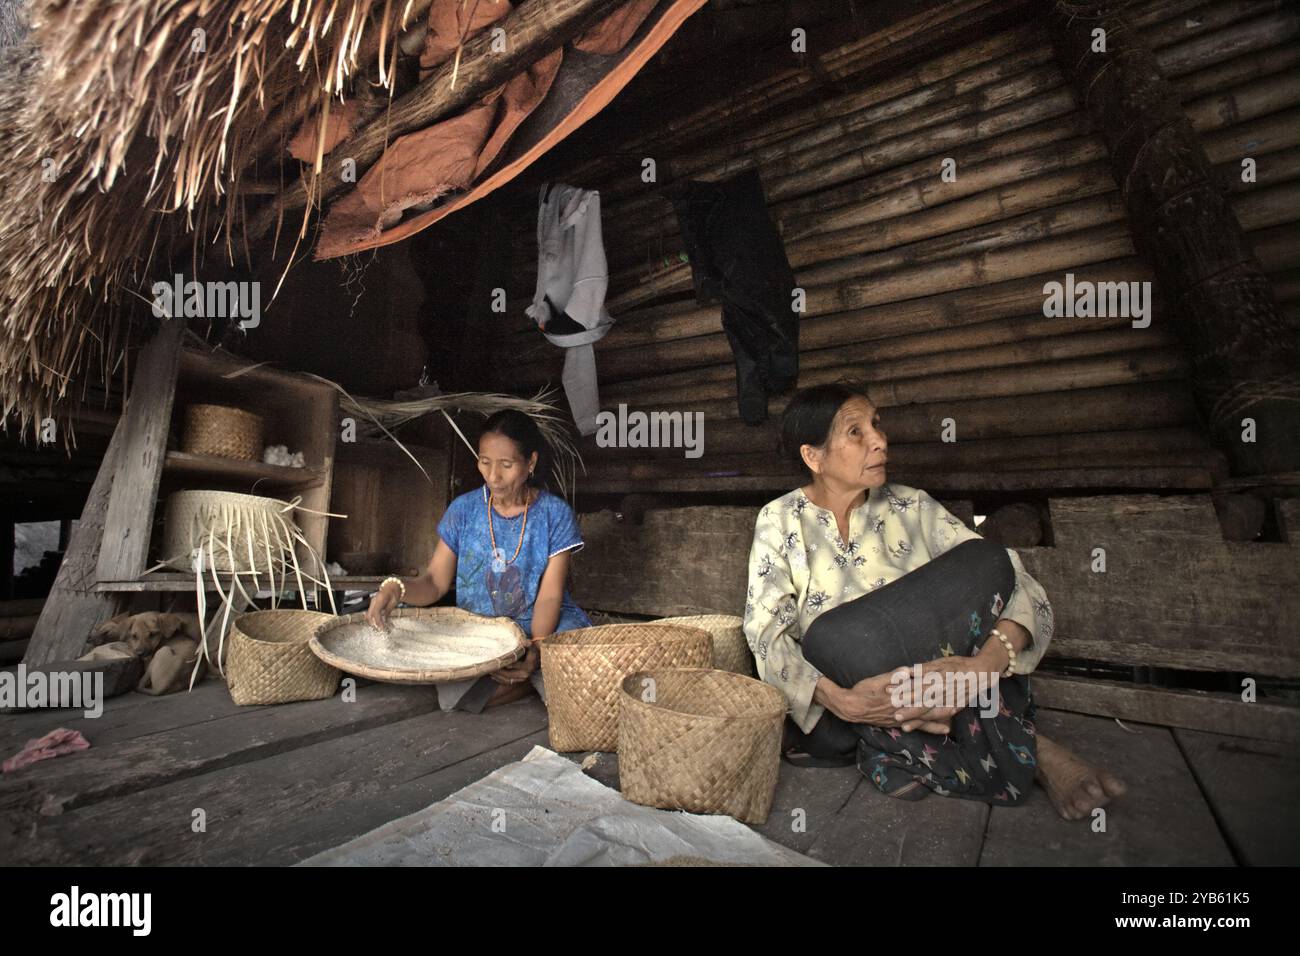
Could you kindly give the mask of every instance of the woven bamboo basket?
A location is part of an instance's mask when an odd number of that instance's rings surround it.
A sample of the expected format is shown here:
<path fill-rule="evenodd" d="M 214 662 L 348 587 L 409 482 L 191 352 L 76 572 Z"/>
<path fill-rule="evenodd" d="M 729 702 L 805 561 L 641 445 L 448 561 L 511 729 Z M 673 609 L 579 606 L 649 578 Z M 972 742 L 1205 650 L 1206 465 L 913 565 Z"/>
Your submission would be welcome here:
<path fill-rule="evenodd" d="M 363 612 L 330 619 L 311 639 L 311 651 L 322 660 L 346 672 L 382 682 L 412 684 L 426 684 L 469 679 L 496 671 L 521 659 L 527 646 L 524 632 L 510 617 L 485 617 L 454 607 L 400 608 L 390 613 L 388 632 L 380 632 L 367 623 Z"/>
<path fill-rule="evenodd" d="M 204 552 L 206 565 L 221 573 L 268 573 L 281 553 L 293 550 L 294 527 L 287 503 L 273 498 L 210 490 L 186 490 L 168 496 L 165 509 L 163 554 L 166 565 L 184 571 L 193 571 L 193 552 L 197 549 Z"/>
<path fill-rule="evenodd" d="M 540 661 L 547 694 L 550 746 L 558 752 L 617 750 L 618 699 L 620 683 L 630 673 L 650 669 L 670 667 L 708 667 L 712 658 L 712 643 L 709 633 L 699 628 L 646 623 L 604 625 L 557 633 L 540 642 Z"/>
<path fill-rule="evenodd" d="M 710 614 L 703 615 L 668 617 L 650 623 L 661 624 L 670 624 L 700 628 L 709 632 L 712 638 L 713 668 L 749 676 L 754 676 L 754 664 L 752 655 L 744 634 L 742 618 L 734 615 Z"/>
<path fill-rule="evenodd" d="M 196 404 L 187 407 L 182 438 L 182 452 L 250 461 L 259 461 L 263 450 L 263 420 L 260 416 L 238 408 L 218 405 Z"/>
<path fill-rule="evenodd" d="M 743 823 L 762 824 L 770 812 L 777 780 L 786 701 L 778 689 L 754 679 L 718 670 L 696 669 L 655 669 L 630 675 L 621 682 L 618 732 L 620 789 L 626 799 L 647 806 L 732 816 Z"/>
<path fill-rule="evenodd" d="M 233 622 L 228 636 L 227 683 L 232 699 L 238 705 L 261 705 L 320 699 L 332 696 L 339 686 L 342 672 L 320 660 L 312 651 L 309 642 L 320 626 L 334 619 L 332 615 L 300 610 L 266 610 L 241 615 Z"/>

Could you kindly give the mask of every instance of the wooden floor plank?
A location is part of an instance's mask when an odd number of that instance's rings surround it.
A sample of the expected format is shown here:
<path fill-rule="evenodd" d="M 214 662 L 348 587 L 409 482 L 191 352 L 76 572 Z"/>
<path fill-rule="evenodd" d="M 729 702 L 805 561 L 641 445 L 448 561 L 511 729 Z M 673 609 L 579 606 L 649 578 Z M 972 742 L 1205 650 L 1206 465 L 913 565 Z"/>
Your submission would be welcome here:
<path fill-rule="evenodd" d="M 1113 720 L 1040 709 L 1038 717 L 1038 730 L 1093 764 L 1106 767 L 1126 782 L 1130 791 L 1106 808 L 1105 832 L 1094 832 L 1091 821 L 1065 821 L 1057 815 L 1043 790 L 1036 786 L 1028 800 L 1018 807 L 993 807 L 979 863 L 983 866 L 1194 865 L 1232 865 L 1233 858 L 1196 783 L 1168 728 L 1130 723 L 1131 734 Z"/>
<path fill-rule="evenodd" d="M 346 841 L 392 819 L 412 812 L 526 753 L 546 725 L 545 709 L 533 698 L 478 714 L 434 711 L 249 762 L 107 800 L 53 817 L 11 811 L 0 815 L 0 856 L 16 864 L 284 864 Z M 206 831 L 193 832 L 194 810 L 205 811 Z M 471 766 L 467 763 L 486 754 L 486 758 Z"/>
<path fill-rule="evenodd" d="M 132 692 L 107 700 L 99 717 L 85 718 L 80 709 L 38 710 L 15 714 L 0 715 L 0 752 L 7 756 L 21 748 L 27 740 L 39 737 L 56 728 L 79 730 L 95 748 L 240 713 L 263 709 L 256 707 L 241 707 L 233 703 L 223 681 L 205 679 L 192 690 L 160 697 Z"/>
<path fill-rule="evenodd" d="M 257 862 L 266 865 L 290 865 L 351 840 L 391 821 L 418 811 L 445 798 L 506 765 L 520 760 L 536 746 L 548 746 L 548 732 L 544 727 L 384 792 L 381 801 L 366 795 L 357 795 L 342 801 L 329 811 L 329 821 L 308 817 L 299 818 L 290 826 L 277 830 L 274 840 Z M 233 858 L 228 862 L 241 862 Z"/>
<path fill-rule="evenodd" d="M 1300 746 L 1179 729 L 1172 731 L 1240 862 L 1250 865 L 1276 865 L 1295 866 L 1300 864 Z"/>
<path fill-rule="evenodd" d="M 438 709 L 434 688 L 375 684 L 358 690 L 355 702 L 343 702 L 341 696 L 250 710 L 52 759 L 0 777 L 0 808 L 41 807 L 47 812 L 74 808 L 121 794 L 131 793 L 223 767 L 264 758 L 344 734 L 350 734 Z"/>
<path fill-rule="evenodd" d="M 826 768 L 796 767 L 782 762 L 772 808 L 766 823 L 751 828 L 776 843 L 806 853 L 829 828 L 863 781 L 863 777 L 856 767 Z"/>
<path fill-rule="evenodd" d="M 932 794 L 918 801 L 905 801 L 885 796 L 864 777 L 843 808 L 820 832 L 807 852 L 811 857 L 836 866 L 972 866 L 978 860 L 989 809 L 987 805 L 976 801 L 947 798 Z"/>

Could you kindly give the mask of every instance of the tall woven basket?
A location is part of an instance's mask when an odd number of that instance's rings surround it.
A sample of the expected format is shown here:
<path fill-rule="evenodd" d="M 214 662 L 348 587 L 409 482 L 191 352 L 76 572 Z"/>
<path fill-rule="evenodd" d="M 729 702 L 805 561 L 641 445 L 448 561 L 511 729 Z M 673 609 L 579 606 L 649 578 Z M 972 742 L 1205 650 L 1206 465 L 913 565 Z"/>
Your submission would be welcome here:
<path fill-rule="evenodd" d="M 320 660 L 312 651 L 309 641 L 320 626 L 335 619 L 332 615 L 299 610 L 267 610 L 240 615 L 230 627 L 227 666 L 227 684 L 234 702 L 240 705 L 271 704 L 320 699 L 332 696 L 339 686 L 342 672 Z"/>
<path fill-rule="evenodd" d="M 743 631 L 743 620 L 736 615 L 710 614 L 704 615 L 669 617 L 650 623 L 679 625 L 700 628 L 709 632 L 712 638 L 713 668 L 749 676 L 754 676 L 754 661 Z"/>
<path fill-rule="evenodd" d="M 193 554 L 196 549 L 205 551 L 205 566 L 222 573 L 267 573 L 274 566 L 276 557 L 293 549 L 293 533 L 296 529 L 283 501 L 265 497 L 213 490 L 187 490 L 171 493 L 165 507 L 163 554 L 165 563 L 178 570 L 193 571 Z"/>
<path fill-rule="evenodd" d="M 703 669 L 658 669 L 629 675 L 620 686 L 619 751 L 620 788 L 625 798 L 645 806 L 729 815 L 742 822 L 762 825 L 770 812 L 777 780 L 786 700 L 780 692 L 769 684 L 728 672 Z"/>
<path fill-rule="evenodd" d="M 561 752 L 617 750 L 618 700 L 621 680 L 629 674 L 646 669 L 681 667 L 708 667 L 713 656 L 710 634 L 698 628 L 647 623 L 604 625 L 553 634 L 540 643 L 540 661 L 546 689 L 551 749 Z"/>
<path fill-rule="evenodd" d="M 263 420 L 260 416 L 238 408 L 218 405 L 196 404 L 187 407 L 182 442 L 182 452 L 250 461 L 260 460 L 263 449 Z"/>

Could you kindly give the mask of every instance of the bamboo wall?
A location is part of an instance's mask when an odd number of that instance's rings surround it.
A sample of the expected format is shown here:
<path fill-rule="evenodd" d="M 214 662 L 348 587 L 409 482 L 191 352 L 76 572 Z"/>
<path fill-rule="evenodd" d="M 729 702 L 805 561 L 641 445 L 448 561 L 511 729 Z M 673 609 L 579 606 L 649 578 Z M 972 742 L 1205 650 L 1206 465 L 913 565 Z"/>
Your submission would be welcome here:
<path fill-rule="evenodd" d="M 811 104 L 796 102 L 806 89 L 787 70 L 754 90 L 731 90 L 705 113 L 667 119 L 660 129 L 611 145 L 606 157 L 574 166 L 566 180 L 601 191 L 615 328 L 596 347 L 602 406 L 705 413 L 705 454 L 691 461 L 678 449 L 585 449 L 588 492 L 785 490 L 795 477 L 773 452 L 783 399 L 772 400 L 768 425 L 748 428 L 737 419 L 733 360 L 715 308 L 695 305 L 671 206 L 658 186 L 640 182 L 641 156 L 651 156 L 675 178 L 717 179 L 756 166 L 808 307 L 801 320 L 800 387 L 853 376 L 867 380 L 891 440 L 891 478 L 940 492 L 1078 488 L 1207 488 L 1227 473 L 1224 457 L 1208 446 L 1187 386 L 1188 360 L 1157 288 L 1152 326 L 1132 329 L 1129 317 L 1045 318 L 1043 286 L 1072 272 L 1081 281 L 1145 281 L 1154 276 L 1135 254 L 1120 192 L 1108 169 L 1104 145 L 1063 74 L 1030 6 L 1011 26 L 978 33 L 901 71 L 882 71 L 881 59 L 926 37 L 906 26 L 844 46 L 826 62 L 836 88 Z M 1147 5 L 1137 19 L 1233 195 L 1235 208 L 1294 323 L 1297 317 L 1300 201 L 1300 12 L 1281 0 L 1200 3 L 1168 0 Z M 521 315 L 535 282 L 535 207 L 519 202 L 508 322 L 497 385 L 521 392 L 559 378 L 563 357 Z M 1241 182 L 1242 157 L 1257 158 L 1257 183 Z M 942 182 L 939 166 L 949 156 L 958 162 L 955 182 Z M 957 443 L 939 441 L 943 419 L 956 420 Z"/>

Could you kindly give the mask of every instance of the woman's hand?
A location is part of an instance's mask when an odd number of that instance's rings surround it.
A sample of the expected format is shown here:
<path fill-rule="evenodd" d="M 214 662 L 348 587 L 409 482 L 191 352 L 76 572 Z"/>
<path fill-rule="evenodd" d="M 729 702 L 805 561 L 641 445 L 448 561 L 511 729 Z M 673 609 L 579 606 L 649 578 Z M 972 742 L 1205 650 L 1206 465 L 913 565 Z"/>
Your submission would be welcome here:
<path fill-rule="evenodd" d="M 948 718 L 957 712 L 957 708 L 897 707 L 894 702 L 895 687 L 907 687 L 896 674 L 907 676 L 907 669 L 900 669 L 862 680 L 850 688 L 842 688 L 823 676 L 819 682 L 814 698 L 838 717 L 850 723 L 863 723 L 881 727 L 901 727 L 907 730 L 918 729 L 929 733 L 946 734 L 949 729 Z"/>
<path fill-rule="evenodd" d="M 370 626 L 382 631 L 387 630 L 389 613 L 399 604 L 400 589 L 394 585 L 383 586 L 373 595 L 366 613 L 366 619 Z"/>
<path fill-rule="evenodd" d="M 490 675 L 492 679 L 502 684 L 517 684 L 529 679 L 530 675 L 538 668 L 540 656 L 539 649 L 535 643 L 530 642 L 524 657 L 516 663 L 494 672 Z"/>

